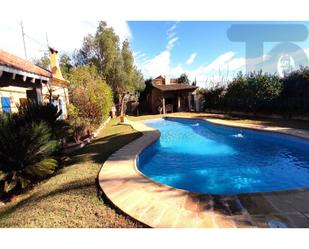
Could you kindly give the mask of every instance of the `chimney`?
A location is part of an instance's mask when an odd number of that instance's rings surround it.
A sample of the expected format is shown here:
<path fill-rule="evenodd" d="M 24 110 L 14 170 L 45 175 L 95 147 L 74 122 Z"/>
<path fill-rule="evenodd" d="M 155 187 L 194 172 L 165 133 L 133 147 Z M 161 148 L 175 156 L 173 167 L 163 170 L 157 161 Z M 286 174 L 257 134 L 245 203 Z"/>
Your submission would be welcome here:
<path fill-rule="evenodd" d="M 170 85 L 170 78 L 169 77 L 165 75 L 165 85 Z"/>
<path fill-rule="evenodd" d="M 60 68 L 58 58 L 58 51 L 50 47 L 49 46 L 50 60 L 50 65 L 51 71 L 53 75 L 54 76 L 60 79 L 64 79 L 63 78 Z"/>

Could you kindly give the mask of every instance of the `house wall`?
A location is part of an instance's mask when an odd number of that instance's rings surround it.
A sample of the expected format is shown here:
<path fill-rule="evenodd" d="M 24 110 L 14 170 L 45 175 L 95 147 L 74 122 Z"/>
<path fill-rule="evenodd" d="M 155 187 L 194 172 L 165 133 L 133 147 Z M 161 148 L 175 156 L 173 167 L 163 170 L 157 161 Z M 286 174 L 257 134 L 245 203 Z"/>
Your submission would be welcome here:
<path fill-rule="evenodd" d="M 161 77 L 158 77 L 154 79 L 153 78 L 153 83 L 156 84 L 160 85 L 165 84 L 165 79 L 164 78 L 160 76 Z"/>
<path fill-rule="evenodd" d="M 32 90 L 32 88 L 18 87 L 13 86 L 9 86 L 7 87 L 0 87 L 0 99 L 1 101 L 1 97 L 6 97 L 10 98 L 11 113 L 12 112 L 16 112 L 18 111 L 18 107 L 23 101 L 27 101 L 27 90 Z M 58 100 L 53 103 L 57 105 L 59 110 L 60 110 L 60 103 L 61 101 L 63 119 L 66 119 L 68 115 L 68 103 L 69 105 L 68 89 L 65 87 L 57 86 L 53 86 L 53 96 Z M 49 93 L 46 84 L 43 84 L 42 91 L 42 101 L 46 104 L 49 100 Z M 0 114 L 2 111 L 2 105 L 0 100 Z"/>
<path fill-rule="evenodd" d="M 151 111 L 154 115 L 155 114 L 159 113 L 158 108 L 158 106 L 162 106 L 162 99 L 164 96 L 165 100 L 165 104 L 172 104 L 173 106 L 173 110 L 174 112 L 178 111 L 178 96 L 180 97 L 180 109 L 179 111 L 188 111 L 190 110 L 189 105 L 189 99 L 188 95 L 192 93 L 184 92 L 176 92 L 178 91 L 172 92 L 166 92 L 162 93 L 162 92 L 155 88 L 153 88 L 149 97 L 149 101 L 148 102 L 151 107 Z M 194 108 L 193 105 L 192 108 Z"/>
<path fill-rule="evenodd" d="M 24 99 L 27 99 L 27 95 L 26 92 L 27 88 L 26 88 L 10 86 L 8 87 L 0 87 L 0 98 L 4 97 L 8 97 L 10 98 L 11 112 L 17 112 L 18 110 L 18 108 L 17 108 L 20 104 Z M 2 105 L 0 100 L 0 112 L 2 112 Z M 23 100 L 21 100 L 22 98 Z"/>
<path fill-rule="evenodd" d="M 68 108 L 69 102 L 68 89 L 67 87 L 57 86 L 53 85 L 55 86 L 52 86 L 52 93 L 54 101 L 53 104 L 57 106 L 59 111 L 61 108 L 62 112 L 62 118 L 65 119 L 68 117 Z M 46 84 L 44 84 L 42 89 L 43 101 L 44 103 L 48 103 L 49 101 L 49 92 L 48 88 Z"/>
<path fill-rule="evenodd" d="M 151 94 L 151 109 L 153 114 L 158 113 L 158 108 L 161 104 L 162 106 L 162 96 L 163 98 L 162 92 L 158 90 L 155 88 L 153 88 Z"/>

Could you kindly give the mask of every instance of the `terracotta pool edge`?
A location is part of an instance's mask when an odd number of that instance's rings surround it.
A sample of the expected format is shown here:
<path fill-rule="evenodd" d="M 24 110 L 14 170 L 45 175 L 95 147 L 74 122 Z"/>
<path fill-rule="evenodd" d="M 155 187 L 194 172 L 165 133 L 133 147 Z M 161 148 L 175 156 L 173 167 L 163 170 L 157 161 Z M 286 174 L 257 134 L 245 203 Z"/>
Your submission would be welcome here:
<path fill-rule="evenodd" d="M 134 141 L 141 142 L 134 152 L 131 156 L 130 160 L 126 162 L 127 166 L 131 169 L 129 173 L 136 177 L 143 178 L 146 183 L 156 185 L 153 187 L 163 188 L 167 191 L 187 196 L 196 195 L 202 196 L 203 194 L 194 193 L 184 190 L 174 188 L 154 181 L 143 174 L 138 170 L 136 162 L 139 154 L 146 148 L 156 141 L 160 136 L 160 132 L 145 125 L 138 122 L 133 122 L 129 121 L 125 124 L 129 125 L 136 130 L 143 133 L 143 135 Z M 160 224 L 160 218 L 157 222 L 145 221 L 138 212 L 127 210 L 125 206 L 121 205 L 117 205 L 117 201 L 113 201 L 114 197 L 110 194 L 108 190 L 104 189 L 104 184 L 102 184 L 102 179 L 109 176 L 104 174 L 104 166 L 110 162 L 110 158 L 114 161 L 121 149 L 130 150 L 130 144 L 135 143 L 133 142 L 127 145 L 126 145 L 112 155 L 110 157 L 103 165 L 99 173 L 99 183 L 102 190 L 108 199 L 116 206 L 129 216 L 151 227 L 175 227 L 175 224 L 170 224 L 163 222 L 164 225 Z M 309 134 L 308 137 L 299 136 L 299 134 L 295 133 L 288 134 L 287 131 L 283 132 L 280 130 L 265 130 L 263 127 L 254 125 L 250 128 L 248 124 L 245 127 L 240 125 L 232 125 L 223 122 L 219 123 L 212 120 L 206 120 L 208 118 L 194 117 L 173 116 L 169 118 L 174 118 L 197 119 L 219 125 L 249 129 L 280 133 L 288 135 L 297 136 L 302 138 L 309 139 Z M 309 188 L 301 188 L 299 189 L 276 191 L 270 192 L 248 193 L 234 195 L 232 196 L 239 201 L 239 199 L 280 194 L 286 194 L 291 195 L 307 191 Z M 205 194 L 205 196 L 211 196 L 214 198 L 230 198 L 232 195 L 209 195 Z M 148 136 L 148 140 L 144 143 L 145 136 L 150 131 L 157 135 Z M 246 210 L 239 216 L 249 215 Z M 230 223 L 231 227 L 237 227 L 234 223 Z M 117 176 L 117 170 L 112 170 Z M 186 225 L 182 226 L 176 226 L 177 227 L 186 227 Z M 253 228 L 257 226 L 252 224 Z M 188 227 L 197 227 L 188 225 Z M 291 128 L 290 131 L 296 130 Z M 119 179 L 123 178 L 123 174 Z M 179 208 L 183 210 L 183 207 Z M 248 227 L 251 227 L 249 224 Z"/>

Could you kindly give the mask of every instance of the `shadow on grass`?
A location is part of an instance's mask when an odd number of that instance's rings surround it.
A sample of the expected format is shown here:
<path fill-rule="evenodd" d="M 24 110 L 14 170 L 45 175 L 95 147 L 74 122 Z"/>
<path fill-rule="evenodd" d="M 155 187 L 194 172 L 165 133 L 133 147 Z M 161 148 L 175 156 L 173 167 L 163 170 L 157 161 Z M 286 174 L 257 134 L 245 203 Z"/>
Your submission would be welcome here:
<path fill-rule="evenodd" d="M 78 163 L 87 161 L 91 161 L 99 164 L 103 164 L 109 156 L 119 149 L 125 145 L 138 138 L 142 136 L 142 133 L 138 132 L 134 132 L 126 134 L 119 133 L 100 138 L 96 139 L 90 144 L 81 149 L 74 152 L 69 155 L 70 159 L 68 163 L 68 166 Z"/>
<path fill-rule="evenodd" d="M 31 195 L 18 203 L 17 204 L 6 209 L 2 212 L 0 212 L 0 219 L 6 216 L 11 214 L 15 211 L 25 206 L 30 205 L 43 200 L 46 198 L 55 196 L 69 191 L 78 190 L 82 190 L 94 186 L 95 182 L 93 178 L 89 177 L 81 181 L 81 180 L 72 181 L 62 186 L 51 191 L 39 191 Z"/>
<path fill-rule="evenodd" d="M 247 124 L 249 124 L 251 119 L 253 124 L 256 123 L 260 125 L 269 126 L 275 126 L 289 128 L 301 129 L 305 130 L 309 130 L 309 122 L 304 120 L 296 120 L 273 118 L 264 118 L 251 116 L 231 114 L 212 114 L 208 115 L 206 114 L 204 115 L 196 115 L 193 117 L 202 118 L 206 118 L 210 120 L 213 119 L 218 119 L 238 122 L 242 123 L 245 119 Z"/>
<path fill-rule="evenodd" d="M 90 144 L 81 149 L 69 154 L 70 159 L 66 164 L 64 168 L 69 168 L 75 164 L 84 163 L 82 162 L 89 163 L 103 164 L 106 159 L 114 152 L 142 135 L 141 133 L 132 131 L 122 127 L 118 127 L 120 131 L 114 129 L 117 125 L 110 124 L 104 132 L 106 132 L 107 136 L 102 136 L 96 139 Z M 4 218 L 10 215 L 14 215 L 15 211 L 23 209 L 25 207 L 35 205 L 45 199 L 48 203 L 48 198 L 67 193 L 73 191 L 77 191 L 81 192 L 88 191 L 89 188 L 94 188 L 99 198 L 103 198 L 100 189 L 97 185 L 97 179 L 96 181 L 97 174 L 94 176 L 90 175 L 78 180 L 68 180 L 61 184 L 50 190 L 45 187 L 36 186 L 37 190 L 29 193 L 31 195 L 22 197 L 23 199 L 14 203 L 9 204 L 4 209 L 0 210 L 0 219 Z M 59 177 L 65 177 L 65 171 L 59 170 L 55 175 Z"/>

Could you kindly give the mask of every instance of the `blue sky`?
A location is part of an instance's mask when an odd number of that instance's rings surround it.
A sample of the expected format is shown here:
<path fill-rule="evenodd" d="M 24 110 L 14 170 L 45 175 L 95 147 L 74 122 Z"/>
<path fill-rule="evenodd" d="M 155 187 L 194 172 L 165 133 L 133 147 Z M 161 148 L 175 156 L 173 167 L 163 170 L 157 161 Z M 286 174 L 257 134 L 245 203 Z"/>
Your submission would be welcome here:
<path fill-rule="evenodd" d="M 160 74 L 172 77 L 176 77 L 183 72 L 186 72 L 192 81 L 196 77 L 200 85 L 204 85 L 224 79 L 229 79 L 235 75 L 240 70 L 245 72 L 245 43 L 241 42 L 234 42 L 230 41 L 227 35 L 227 31 L 232 24 L 241 24 L 245 23 L 254 24 L 270 23 L 264 22 L 220 22 L 208 21 L 204 22 L 190 21 L 177 22 L 165 21 L 133 21 L 128 23 L 131 33 L 131 46 L 133 49 L 135 57 L 135 61 L 146 77 L 154 77 Z M 294 42 L 309 55 L 309 38 L 304 41 Z M 268 42 L 264 44 L 264 57 L 275 46 L 279 42 Z M 293 24 L 305 24 L 308 28 L 308 23 L 298 22 L 293 22 Z M 272 24 L 283 24 L 288 22 L 269 22 Z"/>
<path fill-rule="evenodd" d="M 171 77 L 177 77 L 184 72 L 189 75 L 190 80 L 197 79 L 198 85 L 203 87 L 230 79 L 240 71 L 245 72 L 245 44 L 241 42 L 233 42 L 228 39 L 227 32 L 231 25 L 243 23 L 256 24 L 268 22 L 191 21 L 127 21 L 115 18 L 106 20 L 101 18 L 85 20 L 68 19 L 64 21 L 60 18 L 53 20 L 46 18 L 39 21 L 35 19 L 23 19 L 23 25 L 27 35 L 26 42 L 28 60 L 41 57 L 47 52 L 46 34 L 48 34 L 49 45 L 56 48 L 62 53 L 72 54 L 74 50 L 80 48 L 84 37 L 88 34 L 96 31 L 99 20 L 105 20 L 109 26 L 113 27 L 115 31 L 119 36 L 121 41 L 128 38 L 134 52 L 135 62 L 146 78 L 161 75 L 167 75 Z M 0 23 L 0 48 L 24 58 L 24 50 L 21 33 L 20 20 L 13 18 Z M 295 43 L 309 56 L 309 38 L 304 41 Z M 267 59 L 269 51 L 279 43 L 264 43 L 264 55 Z M 309 22 L 291 22 L 295 24 L 305 24 L 308 30 Z M 277 21 L 270 24 L 280 24 L 287 23 Z"/>

